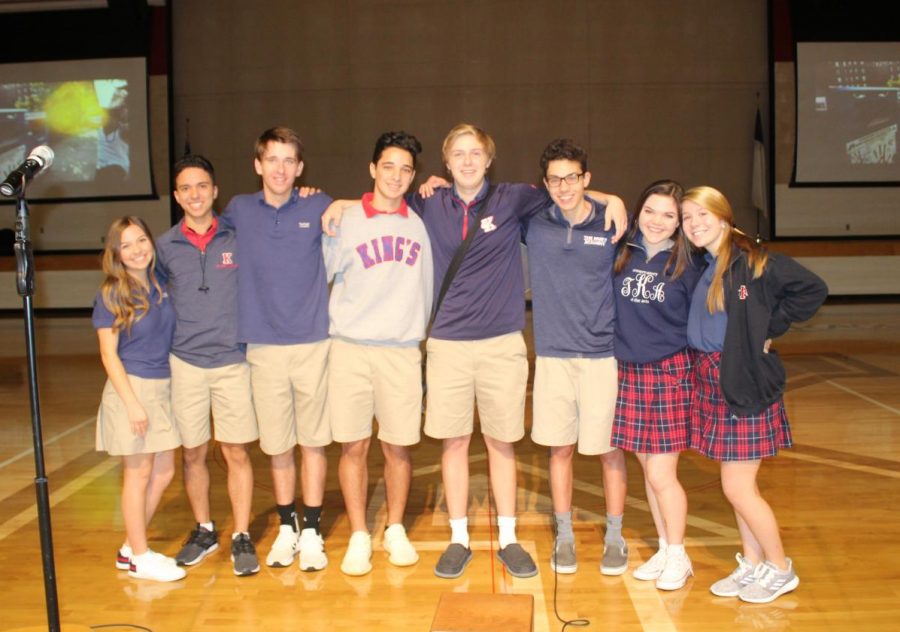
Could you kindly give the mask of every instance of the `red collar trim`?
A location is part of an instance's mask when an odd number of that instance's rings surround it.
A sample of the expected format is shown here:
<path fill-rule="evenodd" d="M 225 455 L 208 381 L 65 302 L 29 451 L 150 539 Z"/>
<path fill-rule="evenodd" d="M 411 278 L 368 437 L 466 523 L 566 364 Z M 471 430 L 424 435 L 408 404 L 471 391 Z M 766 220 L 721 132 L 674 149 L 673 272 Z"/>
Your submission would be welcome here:
<path fill-rule="evenodd" d="M 217 231 L 218 225 L 218 221 L 217 217 L 213 216 L 211 225 L 207 231 L 203 234 L 198 233 L 188 226 L 186 222 L 182 220 L 181 228 L 181 232 L 189 242 L 200 250 L 204 251 L 213 238 Z"/>
<path fill-rule="evenodd" d="M 377 215 L 381 215 L 398 214 L 404 218 L 408 217 L 408 208 L 405 199 L 401 198 L 401 206 L 395 211 L 384 211 L 377 209 L 371 204 L 374 197 L 374 193 L 370 192 L 362 195 L 361 200 L 364 212 L 367 218 L 371 218 Z"/>

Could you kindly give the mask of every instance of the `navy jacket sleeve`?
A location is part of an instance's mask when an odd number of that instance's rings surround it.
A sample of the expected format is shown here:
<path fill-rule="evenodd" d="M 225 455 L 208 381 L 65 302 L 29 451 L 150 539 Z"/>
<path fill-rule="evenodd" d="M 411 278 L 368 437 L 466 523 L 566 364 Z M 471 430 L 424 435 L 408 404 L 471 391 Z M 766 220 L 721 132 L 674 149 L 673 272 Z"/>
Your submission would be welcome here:
<path fill-rule="evenodd" d="M 769 292 L 775 299 L 767 337 L 772 338 L 782 335 L 788 330 L 793 322 L 805 321 L 812 317 L 828 296 L 828 288 L 823 280 L 788 256 L 770 253 L 765 274 Z"/>

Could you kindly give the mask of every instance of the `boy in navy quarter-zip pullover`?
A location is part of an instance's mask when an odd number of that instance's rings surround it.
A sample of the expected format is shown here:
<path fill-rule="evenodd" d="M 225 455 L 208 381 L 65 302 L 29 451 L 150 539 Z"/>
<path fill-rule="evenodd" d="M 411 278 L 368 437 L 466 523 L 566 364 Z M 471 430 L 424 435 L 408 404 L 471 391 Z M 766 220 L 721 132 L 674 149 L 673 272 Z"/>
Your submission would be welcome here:
<path fill-rule="evenodd" d="M 550 479 L 557 539 L 549 564 L 558 573 L 575 573 L 577 566 L 571 511 L 572 493 L 572 462 L 576 446 L 581 454 L 601 456 L 607 515 L 607 527 L 601 573 L 618 576 L 627 569 L 627 547 L 620 533 L 626 487 L 624 453 L 610 445 L 617 390 L 617 365 L 613 353 L 615 315 L 612 288 L 612 270 L 615 257 L 614 231 L 604 229 L 604 206 L 584 195 L 590 180 L 585 151 L 569 139 L 551 141 L 541 157 L 541 166 L 552 203 L 530 219 L 527 230 L 536 358 L 533 404 L 532 441 L 550 447 Z"/>
<path fill-rule="evenodd" d="M 231 549 L 235 575 L 252 575 L 259 571 L 258 559 L 248 531 L 253 485 L 253 474 L 248 445 L 259 437 L 252 403 L 249 367 L 237 338 L 237 260 L 235 232 L 216 218 L 212 207 L 217 194 L 213 165 L 202 156 L 187 155 L 174 165 L 175 189 L 172 193 L 184 212 L 184 218 L 157 241 L 159 267 L 167 282 L 167 287 L 177 318 L 171 356 L 173 416 L 182 438 L 184 484 L 197 525 L 176 557 L 177 564 L 188 566 L 195 564 L 218 548 L 218 535 L 211 516 L 209 497 L 209 472 L 206 464 L 207 450 L 210 439 L 210 408 L 215 419 L 215 438 L 219 442 L 228 467 L 228 487 L 234 522 Z"/>

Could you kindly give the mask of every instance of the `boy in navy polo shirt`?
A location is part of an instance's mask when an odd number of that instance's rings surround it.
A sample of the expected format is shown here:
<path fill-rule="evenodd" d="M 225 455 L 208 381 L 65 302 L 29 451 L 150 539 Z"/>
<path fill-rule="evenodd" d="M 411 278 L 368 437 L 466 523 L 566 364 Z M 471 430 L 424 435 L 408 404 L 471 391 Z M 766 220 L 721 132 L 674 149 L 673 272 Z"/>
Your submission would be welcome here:
<path fill-rule="evenodd" d="M 321 213 L 332 200 L 321 193 L 302 198 L 293 184 L 303 171 L 302 141 L 290 128 L 276 127 L 264 131 L 256 142 L 254 166 L 257 174 L 261 176 L 263 189 L 255 194 L 237 195 L 230 201 L 223 215 L 236 229 L 241 256 L 238 291 L 239 305 L 238 340 L 247 344 L 247 359 L 251 369 L 251 382 L 262 451 L 270 456 L 274 491 L 280 522 L 279 533 L 265 561 L 269 566 L 286 567 L 299 552 L 300 570 L 317 571 L 328 565 L 319 526 L 326 478 L 325 446 L 332 442 L 326 406 L 327 361 L 329 348 L 328 329 L 328 294 L 322 250 Z M 299 526 L 295 508 L 296 466 L 294 451 L 299 442 L 302 456 L 301 482 L 304 505 L 303 530 Z"/>
<path fill-rule="evenodd" d="M 175 181 L 174 197 L 184 211 L 184 218 L 157 240 L 159 268 L 167 282 L 167 288 L 177 316 L 177 322 L 171 357 L 173 414 L 182 438 L 184 484 L 197 525 L 176 557 L 178 565 L 192 566 L 218 548 L 218 534 L 211 518 L 209 498 L 209 473 L 206 463 L 210 432 L 210 409 L 215 419 L 215 435 L 228 466 L 228 487 L 234 521 L 231 549 L 235 575 L 252 575 L 259 571 L 258 557 L 249 535 L 249 520 L 252 498 L 253 474 L 248 445 L 259 437 L 250 388 L 250 372 L 243 349 L 237 339 L 237 274 L 236 238 L 233 230 L 215 217 L 213 206 L 217 193 L 213 166 L 205 157 L 189 154 L 176 162 L 173 169 Z"/>
<path fill-rule="evenodd" d="M 550 477 L 556 539 L 550 566 L 559 573 L 575 573 L 577 566 L 571 513 L 572 491 L 572 461 L 576 447 L 581 454 L 601 456 L 607 523 L 601 573 L 618 576 L 627 569 L 627 548 L 620 532 L 626 489 L 624 453 L 610 445 L 618 382 L 617 365 L 613 353 L 615 314 L 612 282 L 615 253 L 614 233 L 604 227 L 604 206 L 584 194 L 590 180 L 585 151 L 569 139 L 557 139 L 548 145 L 540 159 L 545 185 L 553 201 L 530 220 L 527 229 L 532 296 L 536 366 L 533 394 L 532 441 L 550 447 Z"/>

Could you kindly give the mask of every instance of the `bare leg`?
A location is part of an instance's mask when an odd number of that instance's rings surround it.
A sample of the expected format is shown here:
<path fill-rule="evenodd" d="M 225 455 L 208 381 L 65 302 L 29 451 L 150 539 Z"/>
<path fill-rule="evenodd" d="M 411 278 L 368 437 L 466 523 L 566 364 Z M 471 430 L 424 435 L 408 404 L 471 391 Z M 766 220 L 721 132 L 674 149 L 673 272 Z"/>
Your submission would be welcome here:
<path fill-rule="evenodd" d="M 516 513 L 516 503 L 517 477 L 514 444 L 497 440 L 485 435 L 484 438 L 487 449 L 490 469 L 490 479 L 498 516 L 505 516 L 514 517 Z"/>
<path fill-rule="evenodd" d="M 147 491 L 153 466 L 153 454 L 138 454 L 123 456 L 123 482 L 121 500 L 121 505 L 127 540 L 135 555 L 144 554 L 147 550 L 146 526 L 147 522 L 146 515 Z"/>
<path fill-rule="evenodd" d="M 603 486 L 607 513 L 614 515 L 622 515 L 624 511 L 627 483 L 627 477 L 624 454 L 621 449 L 615 449 L 600 456 L 603 474 Z"/>
<path fill-rule="evenodd" d="M 152 466 L 146 491 L 145 524 L 149 525 L 152 518 L 161 501 L 163 494 L 173 479 L 175 471 L 175 465 L 174 450 L 166 450 L 152 455 Z"/>
<path fill-rule="evenodd" d="M 756 480 L 761 460 L 747 461 L 723 462 L 721 468 L 723 491 L 739 517 L 745 523 L 747 534 L 754 540 L 743 539 L 745 553 L 752 553 L 754 548 L 761 548 L 765 559 L 773 563 L 782 571 L 788 568 L 776 519 L 770 506 L 760 495 Z M 739 519 L 738 525 L 744 539 L 745 535 Z"/>
<path fill-rule="evenodd" d="M 324 447 L 313 447 L 301 446 L 302 461 L 301 466 L 301 480 L 303 505 L 310 507 L 319 507 L 323 506 L 327 471 L 327 460 Z"/>
<path fill-rule="evenodd" d="M 686 526 L 687 506 L 687 499 L 684 491 L 677 478 L 678 452 L 669 453 L 648 455 L 645 476 L 654 494 L 657 499 L 665 529 L 664 533 L 668 544 L 683 545 Z"/>
<path fill-rule="evenodd" d="M 575 444 L 570 445 L 550 447 L 549 467 L 551 495 L 554 512 L 562 513 L 571 511 L 573 487 L 573 471 L 572 466 L 575 450 Z"/>
<path fill-rule="evenodd" d="M 294 452 L 294 448 L 283 453 L 271 456 L 271 469 L 275 499 L 277 504 L 282 505 L 292 504 L 295 502 L 296 480 L 296 466 Z"/>
<path fill-rule="evenodd" d="M 451 519 L 465 518 L 467 514 L 469 485 L 469 467 L 468 454 L 471 434 L 443 440 L 442 461 L 442 478 L 449 517 Z"/>
<path fill-rule="evenodd" d="M 234 525 L 232 529 L 236 532 L 248 532 L 253 490 L 253 471 L 249 451 L 249 445 L 243 444 L 221 443 L 221 449 L 228 467 L 227 474 L 227 483 L 229 496 L 231 503 Z"/>
<path fill-rule="evenodd" d="M 183 473 L 183 478 L 185 489 L 193 514 L 196 523 L 210 523 L 210 506 L 209 499 L 210 477 L 206 461 L 208 448 L 208 442 L 195 447 L 182 449 Z"/>
<path fill-rule="evenodd" d="M 635 453 L 644 473 L 644 483 L 647 500 L 655 527 L 659 538 L 667 541 L 667 534 L 665 522 L 662 515 L 657 498 L 649 481 L 647 470 L 647 459 L 649 455 L 646 453 Z"/>
<path fill-rule="evenodd" d="M 385 459 L 384 472 L 387 500 L 387 525 L 402 523 L 409 494 L 412 472 L 410 451 L 408 447 L 391 444 L 382 441 L 381 445 Z"/>
<path fill-rule="evenodd" d="M 358 441 L 343 443 L 341 455 L 339 462 L 339 479 L 347 513 L 351 528 L 351 532 L 362 531 L 368 532 L 366 521 L 366 505 L 368 480 L 367 457 L 371 438 Z"/>

